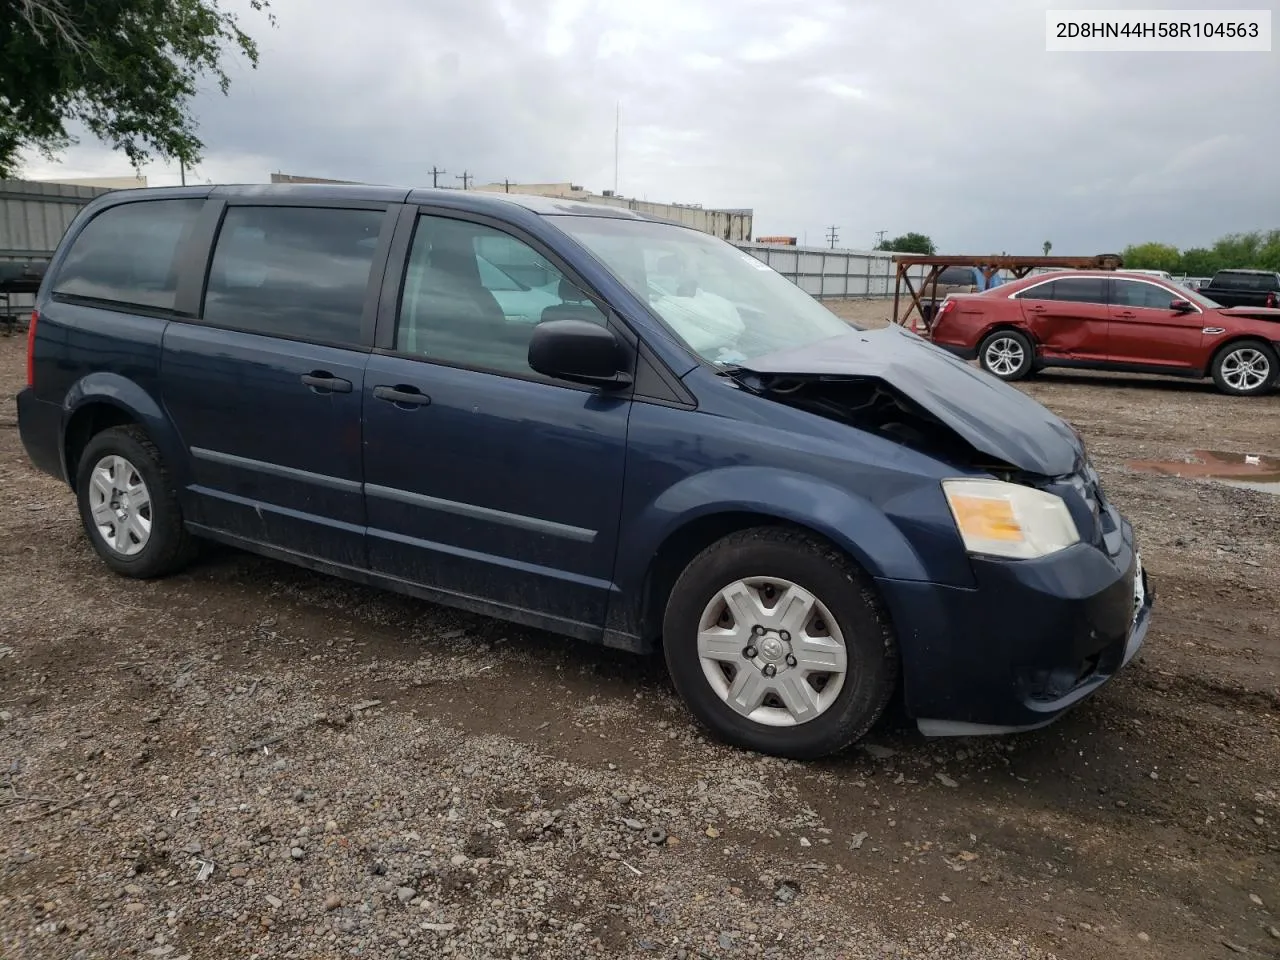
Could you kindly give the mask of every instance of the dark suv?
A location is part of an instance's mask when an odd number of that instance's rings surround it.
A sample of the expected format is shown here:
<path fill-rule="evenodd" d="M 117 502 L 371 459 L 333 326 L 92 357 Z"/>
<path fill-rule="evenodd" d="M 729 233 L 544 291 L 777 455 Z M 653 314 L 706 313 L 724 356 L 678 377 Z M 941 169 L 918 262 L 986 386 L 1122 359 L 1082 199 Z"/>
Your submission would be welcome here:
<path fill-rule="evenodd" d="M 18 398 L 21 437 L 33 462 L 72 485 L 89 540 L 108 566 L 127 577 L 155 577 L 179 571 L 206 538 L 335 575 L 637 652 L 662 648 L 676 687 L 698 718 L 727 741 L 788 757 L 817 757 L 862 737 L 895 694 L 929 735 L 1038 727 L 1095 690 L 1135 654 L 1148 628 L 1150 601 L 1130 527 L 1105 498 L 1076 432 L 1031 399 L 897 327 L 871 332 L 848 326 L 766 265 L 717 238 L 619 209 L 549 199 L 346 186 L 131 190 L 98 198 L 73 222 L 47 271 L 30 329 L 28 385 Z"/>

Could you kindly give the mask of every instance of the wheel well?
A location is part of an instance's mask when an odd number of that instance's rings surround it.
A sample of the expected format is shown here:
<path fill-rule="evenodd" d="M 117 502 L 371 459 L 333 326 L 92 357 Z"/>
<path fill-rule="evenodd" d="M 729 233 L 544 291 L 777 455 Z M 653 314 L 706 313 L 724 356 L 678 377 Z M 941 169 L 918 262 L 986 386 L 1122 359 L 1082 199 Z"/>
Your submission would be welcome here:
<path fill-rule="evenodd" d="M 1036 340 L 1029 331 L 1011 322 L 1005 321 L 1001 321 L 984 331 L 978 341 L 979 348 L 988 338 L 997 333 L 1006 331 L 1020 334 L 1028 340 L 1034 348 L 1037 344 Z"/>
<path fill-rule="evenodd" d="M 102 431 L 112 427 L 133 424 L 138 422 L 121 408 L 108 403 L 92 403 L 79 408 L 73 415 L 64 433 L 64 445 L 68 480 L 74 491 L 80 458 L 92 438 Z"/>
<path fill-rule="evenodd" d="M 660 643 L 665 609 L 672 589 L 683 570 L 704 549 L 726 536 L 744 529 L 769 526 L 800 531 L 827 543 L 845 555 L 849 554 L 821 534 L 805 526 L 767 514 L 740 511 L 714 514 L 694 520 L 672 533 L 658 548 L 646 574 L 642 620 L 640 628 L 643 639 L 656 645 Z M 857 559 L 849 557 L 850 561 L 857 564 Z"/>

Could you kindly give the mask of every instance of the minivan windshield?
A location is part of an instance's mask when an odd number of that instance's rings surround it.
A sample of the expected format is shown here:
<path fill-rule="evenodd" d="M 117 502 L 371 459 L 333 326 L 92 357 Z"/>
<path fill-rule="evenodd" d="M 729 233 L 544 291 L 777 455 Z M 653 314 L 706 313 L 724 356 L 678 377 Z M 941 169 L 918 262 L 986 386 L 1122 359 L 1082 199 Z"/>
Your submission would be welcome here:
<path fill-rule="evenodd" d="M 761 261 L 717 237 L 688 228 L 664 223 L 618 218 L 556 215 L 556 225 L 584 245 L 660 317 L 675 335 L 700 357 L 719 366 L 747 365 L 755 358 L 850 333 L 854 328 Z"/>

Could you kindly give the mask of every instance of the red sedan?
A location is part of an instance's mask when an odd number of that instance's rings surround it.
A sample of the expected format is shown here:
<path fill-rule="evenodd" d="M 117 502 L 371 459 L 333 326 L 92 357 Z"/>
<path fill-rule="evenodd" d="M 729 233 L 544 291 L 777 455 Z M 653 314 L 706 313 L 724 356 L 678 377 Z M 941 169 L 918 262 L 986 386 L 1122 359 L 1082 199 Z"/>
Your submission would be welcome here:
<path fill-rule="evenodd" d="M 1211 376 L 1222 393 L 1253 396 L 1269 392 L 1280 378 L 1280 309 L 1236 307 L 1227 309 L 1195 292 L 1154 277 L 1135 273 L 1063 271 L 1024 278 L 977 294 L 952 294 L 941 306 L 930 333 L 934 343 L 965 359 L 978 359 L 983 369 L 1004 380 L 1018 380 L 1048 366 L 1163 374 L 1194 378 Z"/>

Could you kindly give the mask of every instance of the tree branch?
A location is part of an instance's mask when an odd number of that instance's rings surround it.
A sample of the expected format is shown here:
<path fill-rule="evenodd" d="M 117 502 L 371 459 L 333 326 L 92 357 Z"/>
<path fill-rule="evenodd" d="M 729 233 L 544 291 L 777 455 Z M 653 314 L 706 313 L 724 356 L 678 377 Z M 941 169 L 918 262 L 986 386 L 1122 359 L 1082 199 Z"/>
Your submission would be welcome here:
<path fill-rule="evenodd" d="M 74 24 L 62 0 L 17 0 L 19 15 L 28 25 L 34 35 L 47 42 L 46 31 L 50 31 L 63 45 L 78 53 L 85 53 L 88 49 L 88 44 Z"/>

